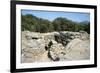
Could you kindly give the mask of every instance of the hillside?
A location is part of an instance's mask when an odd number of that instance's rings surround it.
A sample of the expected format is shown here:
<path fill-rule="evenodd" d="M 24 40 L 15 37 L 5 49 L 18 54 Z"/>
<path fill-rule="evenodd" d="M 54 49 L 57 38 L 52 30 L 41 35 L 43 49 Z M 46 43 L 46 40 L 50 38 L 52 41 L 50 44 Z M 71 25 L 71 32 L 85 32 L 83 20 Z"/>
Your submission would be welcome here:
<path fill-rule="evenodd" d="M 34 16 L 30 14 L 25 14 L 27 15 L 21 15 L 21 24 L 22 28 L 21 26 L 22 31 L 26 31 L 39 32 L 43 33 L 47 32 L 62 31 L 71 31 L 76 32 L 82 30 L 88 32 L 86 33 L 90 33 L 90 22 L 85 21 L 81 22 L 75 22 L 66 18 L 60 17 L 55 18 L 53 21 L 52 21 L 45 19 Z"/>

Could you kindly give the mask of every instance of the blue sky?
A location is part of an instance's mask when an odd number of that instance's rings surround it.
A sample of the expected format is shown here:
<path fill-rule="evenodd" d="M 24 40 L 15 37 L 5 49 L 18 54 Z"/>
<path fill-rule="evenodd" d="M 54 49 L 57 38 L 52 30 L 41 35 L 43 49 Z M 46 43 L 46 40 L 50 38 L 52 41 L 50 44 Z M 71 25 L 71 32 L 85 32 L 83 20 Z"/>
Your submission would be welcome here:
<path fill-rule="evenodd" d="M 44 11 L 30 10 L 21 10 L 21 12 L 23 15 L 30 14 L 31 14 L 40 18 L 49 19 L 47 20 L 53 21 L 55 18 L 60 17 L 68 18 L 69 19 L 76 22 L 89 21 L 90 21 L 90 14 L 89 13 L 85 13 L 73 12 L 65 12 L 57 11 L 59 12 L 51 11 Z"/>

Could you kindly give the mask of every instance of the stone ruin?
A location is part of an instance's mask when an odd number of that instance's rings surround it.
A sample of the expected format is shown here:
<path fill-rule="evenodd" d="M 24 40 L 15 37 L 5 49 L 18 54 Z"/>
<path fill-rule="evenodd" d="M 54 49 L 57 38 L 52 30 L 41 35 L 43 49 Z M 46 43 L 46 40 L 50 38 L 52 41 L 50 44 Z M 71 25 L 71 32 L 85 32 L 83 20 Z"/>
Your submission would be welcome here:
<path fill-rule="evenodd" d="M 22 31 L 22 47 L 21 52 L 22 50 L 21 61 L 22 63 L 26 63 L 39 62 L 45 62 L 60 61 L 75 60 L 89 59 L 90 57 L 90 48 L 89 35 L 88 33 L 84 31 L 76 32 L 63 31 L 59 32 L 54 32 L 44 33 L 34 32 L 26 31 Z"/>

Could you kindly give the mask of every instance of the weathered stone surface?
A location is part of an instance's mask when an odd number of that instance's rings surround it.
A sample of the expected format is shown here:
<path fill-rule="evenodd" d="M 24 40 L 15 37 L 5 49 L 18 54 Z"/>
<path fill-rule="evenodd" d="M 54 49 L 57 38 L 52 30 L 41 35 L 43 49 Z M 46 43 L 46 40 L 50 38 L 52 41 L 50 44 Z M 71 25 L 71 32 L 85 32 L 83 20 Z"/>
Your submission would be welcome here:
<path fill-rule="evenodd" d="M 90 37 L 88 33 L 84 31 L 81 31 L 79 32 L 81 37 L 79 38 L 82 40 L 89 40 L 89 36 Z"/>
<path fill-rule="evenodd" d="M 45 62 L 48 61 L 46 62 L 51 61 L 48 57 L 48 55 L 47 51 L 46 51 L 42 49 L 24 49 L 23 53 L 22 54 L 22 63 L 26 63 L 39 62 Z"/>
<path fill-rule="evenodd" d="M 63 60 L 63 58 L 66 53 L 63 45 L 59 43 L 55 42 L 57 41 L 52 41 L 53 45 L 52 43 L 51 48 L 50 46 L 48 52 L 49 54 L 49 58 L 50 56 L 51 60 L 56 61 Z"/>
<path fill-rule="evenodd" d="M 34 32 L 26 31 L 22 31 L 22 37 L 21 41 L 22 45 L 22 49 L 21 62 L 24 63 L 40 62 L 45 62 L 60 61 L 75 60 L 80 60 L 89 59 L 90 57 L 90 49 L 89 34 L 83 31 L 77 32 L 72 32 L 66 31 L 56 32 L 42 33 Z"/>
<path fill-rule="evenodd" d="M 75 39 L 69 42 L 67 46 L 65 47 L 66 51 L 66 58 L 69 60 L 83 60 L 81 59 L 85 60 L 83 59 L 89 59 L 90 57 L 90 47 L 89 40 L 83 41 L 77 38 L 78 39 Z"/>

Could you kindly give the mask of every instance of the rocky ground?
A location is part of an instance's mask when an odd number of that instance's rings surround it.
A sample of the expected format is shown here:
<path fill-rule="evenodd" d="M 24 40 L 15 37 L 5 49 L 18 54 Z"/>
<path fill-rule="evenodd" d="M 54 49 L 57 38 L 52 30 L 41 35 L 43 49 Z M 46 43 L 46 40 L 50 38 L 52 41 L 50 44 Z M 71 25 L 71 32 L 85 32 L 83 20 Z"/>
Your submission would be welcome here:
<path fill-rule="evenodd" d="M 21 62 L 24 63 L 40 62 L 46 62 L 61 61 L 76 60 L 85 60 L 90 58 L 90 45 L 89 34 L 84 31 L 76 32 L 70 32 L 66 31 L 58 32 L 40 33 L 36 32 L 24 31 L 22 31 L 22 42 L 21 57 Z"/>

